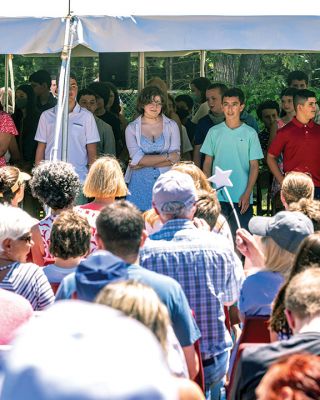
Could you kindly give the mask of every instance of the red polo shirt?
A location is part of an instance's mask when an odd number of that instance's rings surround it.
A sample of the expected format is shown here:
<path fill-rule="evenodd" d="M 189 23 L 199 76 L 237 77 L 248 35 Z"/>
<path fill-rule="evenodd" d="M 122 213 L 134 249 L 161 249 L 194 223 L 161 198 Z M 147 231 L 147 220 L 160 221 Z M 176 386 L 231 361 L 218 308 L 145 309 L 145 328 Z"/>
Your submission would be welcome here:
<path fill-rule="evenodd" d="M 310 173 L 316 187 L 320 187 L 320 125 L 316 124 L 311 120 L 308 124 L 303 124 L 294 117 L 291 122 L 290 122 L 278 131 L 276 136 L 269 147 L 268 153 L 276 157 L 283 153 L 283 160 L 284 172 L 295 171 Z"/>

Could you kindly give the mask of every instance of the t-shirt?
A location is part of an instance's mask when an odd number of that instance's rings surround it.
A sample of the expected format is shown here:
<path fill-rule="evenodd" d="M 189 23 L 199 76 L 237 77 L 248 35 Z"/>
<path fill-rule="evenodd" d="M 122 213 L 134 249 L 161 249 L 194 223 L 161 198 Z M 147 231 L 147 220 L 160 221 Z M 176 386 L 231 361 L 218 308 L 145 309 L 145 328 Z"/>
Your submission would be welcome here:
<path fill-rule="evenodd" d="M 47 277 L 50 283 L 60 283 L 64 277 L 75 271 L 77 266 L 75 266 L 72 268 L 64 268 L 60 267 L 55 264 L 50 264 L 43 268 L 43 271 Z"/>
<path fill-rule="evenodd" d="M 91 112 L 90 112 L 76 104 L 75 108 L 69 113 L 68 134 L 67 161 L 73 165 L 80 178 L 80 182 L 84 182 L 86 176 L 88 171 L 88 157 L 86 145 L 99 142 L 100 138 L 95 120 Z M 56 116 L 57 108 L 55 107 L 42 113 L 39 122 L 35 138 L 39 142 L 46 143 L 45 156 L 45 160 L 50 160 L 54 145 Z M 60 134 L 58 149 L 58 159 L 61 159 L 62 143 L 62 139 Z"/>
<path fill-rule="evenodd" d="M 171 278 L 145 269 L 138 265 L 130 265 L 128 268 L 128 275 L 129 279 L 137 280 L 153 288 L 158 295 L 160 299 L 167 307 L 175 334 L 177 337 L 181 346 L 188 346 L 196 342 L 201 336 L 199 329 L 191 313 L 190 307 L 185 295 L 179 283 Z M 71 273 L 63 279 L 56 294 L 56 300 L 70 299 L 76 291 L 75 274 Z"/>
<path fill-rule="evenodd" d="M 209 131 L 202 146 L 200 151 L 214 158 L 212 166 L 212 173 L 214 174 L 215 165 L 219 167 L 223 170 L 232 170 L 230 178 L 233 183 L 233 187 L 228 187 L 231 198 L 234 203 L 238 203 L 239 199 L 246 189 L 248 181 L 250 169 L 250 161 L 255 160 L 262 159 L 263 155 L 257 133 L 254 129 L 244 123 L 235 129 L 230 129 L 224 121 L 222 123 L 212 127 Z M 221 189 L 218 193 L 219 201 L 228 202 L 228 200 Z M 251 193 L 250 202 L 253 203 L 253 196 Z"/>
<path fill-rule="evenodd" d="M 50 285 L 42 269 L 32 263 L 24 263 L 14 262 L 9 271 L 0 283 L 0 288 L 9 290 L 26 298 L 31 304 L 34 310 L 42 310 L 47 306 L 54 302 L 54 295 Z"/>
<path fill-rule="evenodd" d="M 320 126 L 311 121 L 307 124 L 303 124 L 294 117 L 290 122 L 278 131 L 269 148 L 268 152 L 277 158 L 283 152 L 283 166 L 284 172 L 295 171 L 310 173 L 316 187 L 320 187 Z"/>
<path fill-rule="evenodd" d="M 267 316 L 271 314 L 271 304 L 283 283 L 285 278 L 279 273 L 265 270 L 263 271 L 259 271 L 247 277 L 243 283 L 240 293 L 239 304 L 240 313 L 246 316 L 254 316 L 256 315 Z"/>

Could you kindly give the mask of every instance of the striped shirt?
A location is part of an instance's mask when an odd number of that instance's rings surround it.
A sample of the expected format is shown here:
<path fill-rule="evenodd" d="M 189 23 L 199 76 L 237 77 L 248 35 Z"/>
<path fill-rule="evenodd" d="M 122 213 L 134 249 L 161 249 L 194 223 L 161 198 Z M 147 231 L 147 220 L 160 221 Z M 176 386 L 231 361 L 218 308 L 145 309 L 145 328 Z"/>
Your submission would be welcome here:
<path fill-rule="evenodd" d="M 0 284 L 0 288 L 5 289 L 20 295 L 27 299 L 31 304 L 35 311 L 43 309 L 54 302 L 54 295 L 50 285 L 42 269 L 33 263 L 22 263 L 16 262 L 12 264 L 10 269 Z"/>
<path fill-rule="evenodd" d="M 150 236 L 141 251 L 140 258 L 140 265 L 146 268 L 171 277 L 180 283 L 185 293 L 191 307 L 194 311 L 196 320 L 202 334 L 201 347 L 201 352 L 204 358 L 207 359 L 222 353 L 232 347 L 232 341 L 230 335 L 225 326 L 224 303 L 231 303 L 236 301 L 239 297 L 240 290 L 244 277 L 243 269 L 240 261 L 225 239 L 218 234 L 198 229 L 194 225 L 191 221 L 184 219 L 169 220 L 158 232 Z"/>

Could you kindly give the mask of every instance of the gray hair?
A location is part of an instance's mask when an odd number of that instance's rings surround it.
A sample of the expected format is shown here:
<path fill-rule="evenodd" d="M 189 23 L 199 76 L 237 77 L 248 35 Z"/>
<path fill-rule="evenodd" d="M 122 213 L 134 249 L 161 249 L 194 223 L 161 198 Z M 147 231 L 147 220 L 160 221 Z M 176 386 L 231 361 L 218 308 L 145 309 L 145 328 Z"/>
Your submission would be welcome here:
<path fill-rule="evenodd" d="M 30 230 L 35 224 L 35 220 L 31 216 L 21 209 L 7 205 L 0 204 L 0 245 L 2 250 L 2 246 L 4 239 L 11 239 L 15 240 L 22 236 Z"/>
<path fill-rule="evenodd" d="M 172 201 L 164 204 L 159 211 L 163 215 L 170 218 L 171 219 L 183 219 L 187 217 L 190 213 L 194 205 L 195 204 L 189 204 L 186 206 L 183 202 L 177 201 Z"/>

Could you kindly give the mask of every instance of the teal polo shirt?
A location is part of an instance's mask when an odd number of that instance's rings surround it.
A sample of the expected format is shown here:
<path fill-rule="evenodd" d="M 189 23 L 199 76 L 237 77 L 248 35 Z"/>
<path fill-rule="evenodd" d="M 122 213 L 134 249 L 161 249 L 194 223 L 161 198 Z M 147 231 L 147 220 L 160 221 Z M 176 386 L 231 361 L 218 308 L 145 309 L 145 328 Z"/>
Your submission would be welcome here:
<path fill-rule="evenodd" d="M 250 171 L 250 161 L 264 158 L 258 137 L 257 132 L 252 128 L 244 123 L 237 128 L 233 129 L 229 128 L 224 121 L 210 129 L 201 148 L 201 152 L 214 158 L 212 166 L 212 174 L 214 174 L 215 166 L 219 167 L 223 170 L 232 170 L 230 177 L 234 187 L 228 187 L 231 198 L 234 203 L 238 203 L 239 199 L 246 189 Z M 219 201 L 228 202 L 223 190 L 218 192 Z M 253 200 L 253 196 L 251 192 L 250 203 L 252 204 Z"/>

